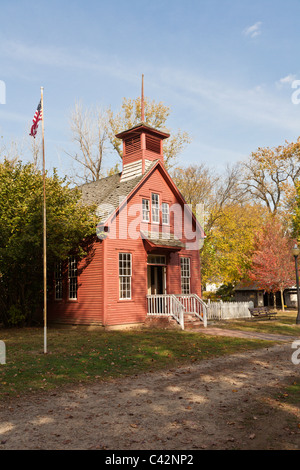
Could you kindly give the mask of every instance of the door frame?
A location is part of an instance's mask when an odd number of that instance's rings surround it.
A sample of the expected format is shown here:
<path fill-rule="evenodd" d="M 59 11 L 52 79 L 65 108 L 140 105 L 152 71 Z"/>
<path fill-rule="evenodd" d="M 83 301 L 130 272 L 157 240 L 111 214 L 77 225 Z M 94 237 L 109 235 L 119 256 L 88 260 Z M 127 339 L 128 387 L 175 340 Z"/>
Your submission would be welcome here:
<path fill-rule="evenodd" d="M 151 289 L 152 285 L 151 280 L 151 272 L 153 268 L 154 270 L 156 288 L 157 291 L 157 284 L 158 280 L 157 271 L 158 270 L 154 268 L 161 268 L 162 270 L 162 290 L 163 294 L 167 294 L 167 290 L 166 279 L 167 278 L 166 273 L 166 265 L 158 264 L 148 264 L 147 267 L 147 291 L 148 295 L 151 295 Z"/>

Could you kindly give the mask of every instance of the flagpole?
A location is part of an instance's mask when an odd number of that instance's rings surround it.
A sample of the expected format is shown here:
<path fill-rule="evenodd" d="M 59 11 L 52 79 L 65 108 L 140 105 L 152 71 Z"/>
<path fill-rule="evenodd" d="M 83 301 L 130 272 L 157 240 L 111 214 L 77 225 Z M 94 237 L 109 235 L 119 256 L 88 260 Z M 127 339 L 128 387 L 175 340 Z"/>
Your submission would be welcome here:
<path fill-rule="evenodd" d="M 46 200 L 45 167 L 45 156 L 44 133 L 44 115 L 43 96 L 43 92 L 44 88 L 41 86 L 41 100 L 42 122 L 42 141 L 43 163 L 43 267 L 44 289 L 44 354 L 48 353 L 47 352 L 47 267 L 46 246 Z"/>

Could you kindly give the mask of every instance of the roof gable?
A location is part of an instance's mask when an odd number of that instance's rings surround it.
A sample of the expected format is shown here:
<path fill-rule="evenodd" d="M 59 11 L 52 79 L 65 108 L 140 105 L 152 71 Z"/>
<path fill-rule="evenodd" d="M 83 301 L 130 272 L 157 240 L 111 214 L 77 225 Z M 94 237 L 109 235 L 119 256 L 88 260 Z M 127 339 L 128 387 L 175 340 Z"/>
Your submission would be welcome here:
<path fill-rule="evenodd" d="M 190 208 L 186 203 L 181 193 L 164 167 L 159 160 L 153 162 L 144 174 L 129 180 L 121 182 L 121 172 L 94 182 L 85 184 L 79 187 L 82 192 L 82 202 L 85 204 L 96 204 L 98 208 L 97 214 L 102 225 L 107 225 L 122 207 L 124 204 L 128 203 L 132 196 L 141 188 L 143 184 L 155 171 L 159 171 L 180 203 L 187 206 L 195 223 L 198 230 L 205 236 L 203 229 Z"/>
<path fill-rule="evenodd" d="M 118 208 L 120 204 L 120 200 L 125 200 L 139 184 L 155 164 L 157 162 L 153 162 L 144 175 L 139 175 L 136 177 L 125 181 L 121 181 L 121 172 L 102 179 L 89 183 L 84 184 L 78 187 L 82 194 L 82 203 L 88 205 L 97 205 L 99 209 L 97 212 L 101 223 L 107 223 L 110 217 Z"/>

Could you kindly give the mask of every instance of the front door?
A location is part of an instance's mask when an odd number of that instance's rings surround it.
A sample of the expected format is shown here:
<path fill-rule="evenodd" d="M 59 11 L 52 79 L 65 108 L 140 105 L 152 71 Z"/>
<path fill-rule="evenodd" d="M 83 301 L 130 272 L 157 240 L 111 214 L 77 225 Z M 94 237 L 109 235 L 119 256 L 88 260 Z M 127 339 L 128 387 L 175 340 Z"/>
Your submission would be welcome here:
<path fill-rule="evenodd" d="M 150 265 L 152 266 L 148 266 L 148 294 L 154 295 L 165 294 L 165 267 L 163 266 L 156 266 Z"/>

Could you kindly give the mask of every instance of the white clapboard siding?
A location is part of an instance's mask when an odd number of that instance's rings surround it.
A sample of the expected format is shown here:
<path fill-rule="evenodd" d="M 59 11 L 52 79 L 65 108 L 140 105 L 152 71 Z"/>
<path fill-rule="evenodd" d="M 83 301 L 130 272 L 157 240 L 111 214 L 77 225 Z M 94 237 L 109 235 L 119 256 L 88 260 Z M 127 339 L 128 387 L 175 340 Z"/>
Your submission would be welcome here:
<path fill-rule="evenodd" d="M 120 181 L 123 182 L 134 178 L 138 176 L 142 175 L 142 160 L 140 160 L 124 165 Z M 147 170 L 152 162 L 149 160 L 145 160 L 145 171 Z"/>

